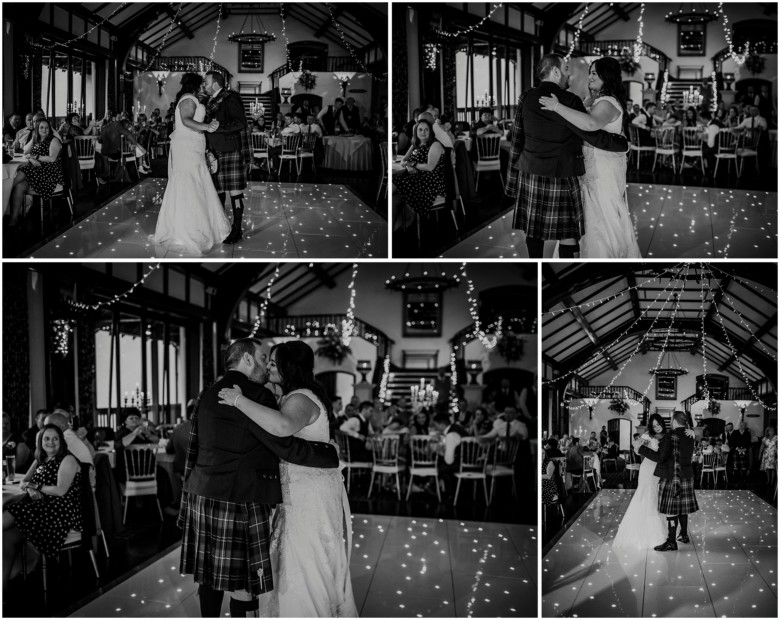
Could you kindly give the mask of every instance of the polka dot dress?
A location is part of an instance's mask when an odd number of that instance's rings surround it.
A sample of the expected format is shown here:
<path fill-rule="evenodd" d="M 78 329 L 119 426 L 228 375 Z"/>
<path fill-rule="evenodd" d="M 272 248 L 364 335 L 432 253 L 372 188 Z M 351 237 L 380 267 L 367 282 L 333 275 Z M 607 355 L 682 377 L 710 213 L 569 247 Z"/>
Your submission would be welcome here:
<path fill-rule="evenodd" d="M 40 194 L 43 200 L 49 200 L 57 185 L 63 183 L 62 154 L 62 149 L 61 149 L 55 162 L 40 162 L 41 166 L 26 165 L 21 168 L 25 174 L 30 188 Z M 31 152 L 32 155 L 45 156 L 49 156 L 49 152 L 51 140 L 45 140 L 34 145 Z"/>
<path fill-rule="evenodd" d="M 554 479 L 546 479 L 542 478 L 542 499 L 545 505 L 549 506 L 555 504 L 557 501 L 557 489 Z M 542 472 L 546 472 L 549 462 L 550 464 L 550 459 L 545 456 L 542 465 Z"/>
<path fill-rule="evenodd" d="M 84 528 L 79 500 L 81 474 L 79 469 L 66 495 L 60 497 L 44 494 L 42 500 L 34 501 L 27 495 L 21 500 L 8 506 L 7 510 L 13 515 L 17 526 L 24 538 L 33 544 L 38 551 L 46 555 L 56 555 L 60 550 L 68 533 L 73 529 L 80 531 Z M 66 456 L 74 456 L 67 450 L 59 456 L 48 460 L 38 467 L 32 478 L 33 483 L 45 485 L 56 485 L 60 465 Z"/>
<path fill-rule="evenodd" d="M 446 196 L 444 172 L 445 159 L 447 159 L 445 151 L 433 171 L 424 171 L 420 170 L 411 174 L 404 170 L 393 177 L 393 182 L 398 189 L 408 205 L 419 214 L 426 214 L 431 208 L 437 196 Z M 428 163 L 428 150 L 435 141 L 415 147 L 408 159 L 409 163 Z"/>

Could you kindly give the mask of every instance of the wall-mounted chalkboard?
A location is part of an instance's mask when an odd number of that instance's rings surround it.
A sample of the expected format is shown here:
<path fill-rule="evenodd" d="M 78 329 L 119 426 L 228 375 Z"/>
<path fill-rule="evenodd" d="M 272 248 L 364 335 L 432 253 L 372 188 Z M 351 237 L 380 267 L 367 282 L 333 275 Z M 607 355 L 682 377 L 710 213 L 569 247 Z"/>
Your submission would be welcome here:
<path fill-rule="evenodd" d="M 656 400 L 677 400 L 677 376 L 656 376 Z"/>

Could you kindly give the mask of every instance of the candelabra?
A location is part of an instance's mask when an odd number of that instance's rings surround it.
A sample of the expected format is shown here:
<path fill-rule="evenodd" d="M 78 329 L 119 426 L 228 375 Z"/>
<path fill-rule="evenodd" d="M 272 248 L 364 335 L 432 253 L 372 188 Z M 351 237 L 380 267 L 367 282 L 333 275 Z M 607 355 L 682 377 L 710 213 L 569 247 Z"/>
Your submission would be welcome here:
<path fill-rule="evenodd" d="M 491 108 L 495 107 L 495 99 L 492 95 L 488 95 L 487 90 L 482 98 L 476 98 L 476 107 L 480 108 L 484 107 Z"/>
<path fill-rule="evenodd" d="M 142 414 L 146 414 L 151 406 L 151 399 L 148 394 L 140 390 L 139 384 L 136 384 L 135 390 L 131 391 L 125 391 L 123 399 L 123 408 L 132 407 L 139 409 Z"/>
<path fill-rule="evenodd" d="M 67 103 L 66 108 L 66 114 L 77 113 L 81 118 L 84 114 L 84 106 L 79 104 L 78 100 L 74 100 L 71 104 L 71 102 Z"/>
<path fill-rule="evenodd" d="M 250 102 L 249 111 L 250 109 L 250 114 L 253 118 L 263 116 L 264 114 L 264 109 L 263 105 L 259 101 L 259 99 L 255 98 L 254 102 Z"/>
<path fill-rule="evenodd" d="M 434 389 L 432 384 L 425 384 L 424 379 L 420 379 L 420 384 L 411 386 L 410 388 L 412 405 L 413 409 L 417 410 L 434 406 L 438 399 L 438 392 Z"/>
<path fill-rule="evenodd" d="M 693 86 L 690 86 L 689 90 L 683 92 L 683 106 L 686 108 L 690 106 L 697 107 L 701 104 L 702 98 L 701 92 L 697 88 L 695 91 Z"/>

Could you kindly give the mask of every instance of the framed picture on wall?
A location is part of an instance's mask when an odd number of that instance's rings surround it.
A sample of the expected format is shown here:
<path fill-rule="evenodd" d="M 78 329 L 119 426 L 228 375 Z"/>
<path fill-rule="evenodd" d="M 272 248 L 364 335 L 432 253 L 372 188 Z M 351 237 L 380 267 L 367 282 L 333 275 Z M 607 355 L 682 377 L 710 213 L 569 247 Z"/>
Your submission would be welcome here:
<path fill-rule="evenodd" d="M 264 43 L 256 43 L 240 42 L 238 45 L 238 72 L 243 73 L 264 73 Z"/>
<path fill-rule="evenodd" d="M 442 308 L 442 295 L 440 291 L 419 291 L 417 292 L 404 292 L 404 323 L 403 336 L 408 337 L 441 336 Z"/>
<path fill-rule="evenodd" d="M 656 400 L 677 400 L 677 376 L 668 376 L 656 375 Z"/>

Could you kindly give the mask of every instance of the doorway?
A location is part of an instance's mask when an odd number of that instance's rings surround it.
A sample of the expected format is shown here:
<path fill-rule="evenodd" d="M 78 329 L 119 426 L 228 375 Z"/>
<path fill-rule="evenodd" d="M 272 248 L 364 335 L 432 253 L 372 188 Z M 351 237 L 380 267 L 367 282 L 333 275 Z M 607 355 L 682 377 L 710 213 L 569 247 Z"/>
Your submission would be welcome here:
<path fill-rule="evenodd" d="M 607 431 L 610 438 L 617 444 L 619 451 L 630 450 L 631 446 L 632 432 L 632 425 L 631 420 L 624 417 L 608 419 Z"/>

